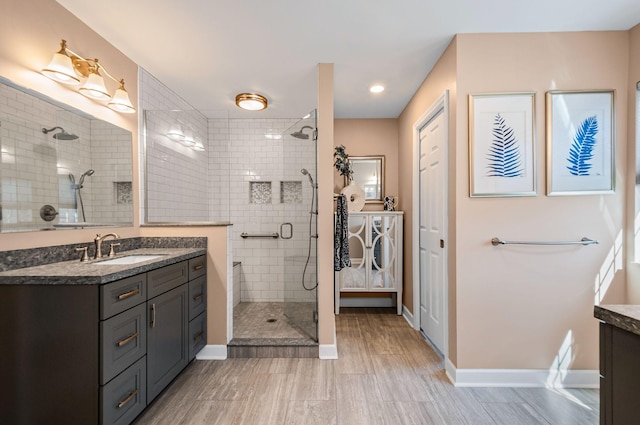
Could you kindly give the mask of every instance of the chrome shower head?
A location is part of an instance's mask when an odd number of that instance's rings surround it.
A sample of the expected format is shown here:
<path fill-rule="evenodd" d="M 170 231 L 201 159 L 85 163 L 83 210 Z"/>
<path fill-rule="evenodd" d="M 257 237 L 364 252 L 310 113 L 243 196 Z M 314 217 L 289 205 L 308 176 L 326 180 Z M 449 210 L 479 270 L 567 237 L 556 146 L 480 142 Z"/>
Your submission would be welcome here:
<path fill-rule="evenodd" d="M 79 139 L 77 135 L 66 132 L 63 127 L 57 126 L 50 129 L 42 128 L 42 133 L 47 134 L 52 131 L 56 130 L 60 130 L 60 132 L 53 134 L 53 138 L 57 140 L 74 140 Z"/>
<path fill-rule="evenodd" d="M 304 125 L 299 131 L 298 131 L 291 133 L 291 137 L 292 136 L 296 138 L 305 140 L 309 139 L 309 134 L 307 134 L 303 132 L 305 129 L 309 129 L 313 130 L 313 127 Z"/>

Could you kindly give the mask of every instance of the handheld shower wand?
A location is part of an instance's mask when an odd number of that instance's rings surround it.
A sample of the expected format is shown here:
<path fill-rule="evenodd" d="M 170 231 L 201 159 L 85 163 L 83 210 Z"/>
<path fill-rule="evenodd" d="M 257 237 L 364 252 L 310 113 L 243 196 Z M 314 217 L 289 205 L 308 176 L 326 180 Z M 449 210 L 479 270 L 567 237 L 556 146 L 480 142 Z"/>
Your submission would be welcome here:
<path fill-rule="evenodd" d="M 311 175 L 307 169 L 303 168 L 302 167 L 301 172 L 302 174 L 307 176 L 309 180 L 311 185 L 313 188 L 317 188 Z"/>
<path fill-rule="evenodd" d="M 318 281 L 311 287 L 307 287 L 305 283 L 305 277 L 307 269 L 308 268 L 311 254 L 312 242 L 313 239 L 318 237 L 318 235 L 312 235 L 312 224 L 314 215 L 317 215 L 317 210 L 314 211 L 315 197 L 315 192 L 318 187 L 315 183 L 311 175 L 307 169 L 303 168 L 300 170 L 302 174 L 307 176 L 311 185 L 312 189 L 311 207 L 309 219 L 309 228 L 308 249 L 308 253 L 302 275 L 302 286 L 305 290 L 310 291 L 316 289 L 318 285 Z"/>

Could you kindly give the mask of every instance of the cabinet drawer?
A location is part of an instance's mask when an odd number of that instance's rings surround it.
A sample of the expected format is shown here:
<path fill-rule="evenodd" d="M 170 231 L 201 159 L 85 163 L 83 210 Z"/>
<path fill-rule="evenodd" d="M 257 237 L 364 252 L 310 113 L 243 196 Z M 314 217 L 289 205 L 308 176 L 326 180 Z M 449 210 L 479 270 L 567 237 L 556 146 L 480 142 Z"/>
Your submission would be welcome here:
<path fill-rule="evenodd" d="M 100 323 L 102 337 L 100 362 L 101 366 L 100 383 L 105 384 L 137 360 L 146 354 L 146 334 L 147 330 L 146 319 L 146 304 L 142 304 Z"/>
<path fill-rule="evenodd" d="M 207 332 L 206 329 L 206 320 L 207 316 L 206 313 L 202 313 L 194 319 L 189 323 L 189 361 L 193 360 L 198 352 L 206 345 Z"/>
<path fill-rule="evenodd" d="M 146 408 L 146 357 L 143 357 L 106 385 L 100 388 L 101 402 L 101 425 L 128 425 Z"/>
<path fill-rule="evenodd" d="M 141 274 L 110 283 L 101 286 L 100 315 L 101 319 L 106 319 L 141 303 L 146 301 L 147 297 L 147 274 Z"/>
<path fill-rule="evenodd" d="M 206 276 L 202 276 L 189 282 L 189 320 L 191 320 L 206 310 L 206 288 L 207 284 L 206 280 Z"/>
<path fill-rule="evenodd" d="M 202 256 L 198 257 L 188 260 L 189 274 L 189 280 L 193 280 L 195 278 L 202 276 L 206 274 L 206 256 Z"/>
<path fill-rule="evenodd" d="M 188 261 L 184 261 L 182 262 L 167 266 L 148 272 L 147 277 L 148 297 L 149 299 L 175 288 L 188 281 Z"/>

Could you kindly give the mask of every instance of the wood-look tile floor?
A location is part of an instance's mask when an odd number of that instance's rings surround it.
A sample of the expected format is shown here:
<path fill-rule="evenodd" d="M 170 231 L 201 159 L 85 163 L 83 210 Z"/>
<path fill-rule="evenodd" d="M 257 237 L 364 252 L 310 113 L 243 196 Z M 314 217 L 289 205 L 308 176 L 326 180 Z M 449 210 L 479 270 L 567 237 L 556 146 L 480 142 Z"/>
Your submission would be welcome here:
<path fill-rule="evenodd" d="M 444 375 L 443 363 L 419 333 L 410 328 L 404 318 L 394 315 L 394 309 L 345 309 L 336 318 L 339 360 L 301 359 L 230 359 L 222 361 L 195 361 L 147 410 L 137 421 L 136 425 L 202 425 L 218 424 L 231 425 L 317 425 L 429 424 L 454 425 L 527 425 L 531 424 L 560 425 L 580 425 L 599 424 L 599 390 L 552 390 L 540 388 L 454 388 Z"/>

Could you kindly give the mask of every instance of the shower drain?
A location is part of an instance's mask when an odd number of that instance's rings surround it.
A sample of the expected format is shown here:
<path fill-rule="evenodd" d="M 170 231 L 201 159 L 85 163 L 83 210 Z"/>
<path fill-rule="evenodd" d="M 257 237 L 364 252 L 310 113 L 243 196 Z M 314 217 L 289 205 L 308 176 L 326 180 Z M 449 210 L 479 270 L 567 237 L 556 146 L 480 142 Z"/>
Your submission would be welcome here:
<path fill-rule="evenodd" d="M 278 320 L 274 318 L 270 318 L 266 320 L 266 322 L 270 323 L 274 323 Z"/>

